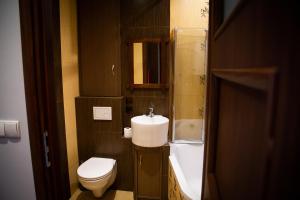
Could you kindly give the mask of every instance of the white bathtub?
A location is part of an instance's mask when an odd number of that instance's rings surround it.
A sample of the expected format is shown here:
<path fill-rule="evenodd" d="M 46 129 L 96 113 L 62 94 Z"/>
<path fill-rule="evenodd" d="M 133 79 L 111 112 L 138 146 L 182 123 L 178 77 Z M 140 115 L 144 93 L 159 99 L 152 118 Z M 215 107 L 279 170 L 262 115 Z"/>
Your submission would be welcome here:
<path fill-rule="evenodd" d="M 184 199 L 195 200 L 200 200 L 201 197 L 202 181 L 203 157 L 204 153 L 204 144 L 180 144 L 170 143 L 170 154 L 169 159 L 173 170 L 180 189 L 180 191 Z"/>

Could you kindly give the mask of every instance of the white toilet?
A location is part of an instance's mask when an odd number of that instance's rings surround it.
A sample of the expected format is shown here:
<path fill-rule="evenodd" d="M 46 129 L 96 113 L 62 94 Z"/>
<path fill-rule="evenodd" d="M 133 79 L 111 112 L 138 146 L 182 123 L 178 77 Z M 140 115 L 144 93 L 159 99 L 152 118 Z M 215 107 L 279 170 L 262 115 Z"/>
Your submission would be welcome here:
<path fill-rule="evenodd" d="M 111 186 L 114 181 L 116 177 L 117 169 L 117 165 L 116 160 L 107 158 L 93 157 L 92 157 L 80 165 L 78 169 L 77 168 L 77 173 L 79 181 L 82 185 L 84 187 L 87 189 L 92 191 L 95 197 L 101 197 L 108 187 Z"/>

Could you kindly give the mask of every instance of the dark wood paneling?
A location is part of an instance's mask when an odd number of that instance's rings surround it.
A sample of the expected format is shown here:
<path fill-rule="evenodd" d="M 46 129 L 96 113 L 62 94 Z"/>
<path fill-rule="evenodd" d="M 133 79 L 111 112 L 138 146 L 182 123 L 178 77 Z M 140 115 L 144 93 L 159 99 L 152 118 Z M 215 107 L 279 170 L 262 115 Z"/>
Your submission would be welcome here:
<path fill-rule="evenodd" d="M 163 38 L 167 40 L 169 37 L 170 33 L 170 29 L 169 27 L 153 26 L 146 27 L 142 26 L 143 27 L 130 27 L 122 28 L 121 31 L 121 35 L 122 43 L 123 41 L 125 46 L 126 42 L 139 39 L 152 38 Z"/>
<path fill-rule="evenodd" d="M 132 65 L 130 64 L 130 60 L 128 56 L 128 42 L 137 40 L 154 38 L 155 39 L 160 38 L 165 41 L 169 41 L 170 29 L 170 2 L 167 0 L 148 0 L 144 1 L 132 0 L 121 0 L 121 52 L 122 74 L 122 93 L 126 98 L 130 98 L 132 103 L 131 105 L 125 105 L 131 107 L 126 111 L 131 110 L 128 112 L 124 113 L 123 118 L 124 125 L 130 126 L 130 118 L 135 115 L 144 114 L 148 112 L 148 109 L 151 103 L 155 106 L 154 114 L 160 114 L 169 117 L 170 108 L 169 99 L 169 88 L 162 89 L 156 88 L 149 89 L 143 88 L 133 89 L 129 88 L 131 74 L 130 73 Z M 170 64 L 170 46 L 168 46 L 166 62 L 167 67 L 165 71 L 169 72 Z M 165 83 L 169 84 L 170 77 L 168 75 Z"/>
<path fill-rule="evenodd" d="M 65 130 L 64 123 L 63 93 L 62 88 L 61 59 L 60 48 L 59 2 L 58 0 L 53 1 L 20 0 L 20 16 L 22 40 L 23 65 L 27 111 L 30 143 L 36 194 L 37 199 L 68 199 L 70 195 Z M 51 163 L 51 167 L 46 167 L 43 142 L 43 132 L 48 131 L 49 160 Z"/>
<path fill-rule="evenodd" d="M 124 190 L 133 190 L 133 165 L 132 144 L 130 139 L 123 138 L 122 134 L 123 134 L 122 128 L 123 128 L 122 118 L 123 108 L 123 97 L 76 97 L 76 116 L 77 126 L 78 148 L 80 162 L 83 162 L 93 156 L 116 158 L 118 167 L 117 178 L 112 188 Z M 93 120 L 93 106 L 108 106 L 112 107 L 112 121 L 98 120 Z"/>
<path fill-rule="evenodd" d="M 300 32 L 296 5 L 291 2 L 253 0 L 255 1 L 241 1 L 227 21 L 220 23 L 221 7 L 220 1 L 210 1 L 210 23 L 208 73 L 210 77 L 209 83 L 207 133 L 206 157 L 209 182 L 204 183 L 205 189 L 209 188 L 211 195 L 218 194 L 210 198 L 248 199 L 300 199 L 297 189 L 299 162 L 299 126 L 300 101 L 298 93 L 300 85 L 299 80 L 299 53 L 298 36 Z M 265 66 L 275 66 L 277 70 L 277 82 L 270 81 L 270 78 L 265 76 L 260 80 L 259 73 L 249 79 L 249 73 L 238 74 L 239 71 L 251 68 L 258 72 L 264 70 Z M 220 74 L 212 69 L 231 69 L 234 77 L 228 74 Z M 214 169 L 218 167 L 217 174 L 211 173 Z M 226 134 L 229 139 L 224 139 Z"/>
<path fill-rule="evenodd" d="M 129 75 L 128 73 L 129 69 L 127 57 L 127 42 L 132 39 L 159 37 L 160 38 L 169 38 L 169 1 L 165 0 L 161 1 L 152 0 L 142 1 L 133 1 L 129 0 L 123 1 L 86 1 L 80 0 L 78 3 L 78 27 L 79 49 L 80 91 L 80 96 L 97 96 L 100 98 L 90 98 L 80 97 L 76 99 L 76 109 L 78 138 L 79 158 L 81 162 L 94 155 L 116 158 L 118 163 L 118 174 L 114 186 L 119 189 L 133 190 L 133 159 L 131 140 L 122 138 L 122 130 L 123 126 L 130 126 L 130 118 L 134 115 L 145 114 L 151 102 L 154 104 L 156 113 L 168 116 L 169 111 L 168 90 L 155 90 L 139 89 L 139 91 L 135 91 L 127 89 Z M 113 114 L 113 121 L 93 121 L 92 106 L 112 106 Z M 99 96 L 121 96 L 121 84 L 122 86 L 122 94 L 131 98 L 131 111 L 127 113 L 122 98 L 117 97 L 107 98 L 103 98 Z M 112 78 L 111 65 L 115 62 L 115 76 Z M 121 47 L 122 65 L 122 82 L 119 53 Z M 122 35 L 122 41 L 120 45 L 120 30 Z"/>
<path fill-rule="evenodd" d="M 135 161 L 137 172 L 136 176 L 137 182 L 135 183 L 137 186 L 136 194 L 138 198 L 136 199 L 145 198 L 150 198 L 159 199 L 161 194 L 161 190 L 162 166 L 162 152 L 160 151 L 156 152 L 155 150 L 147 151 L 140 151 L 142 150 L 138 151 L 137 150 L 136 161 Z"/>
<path fill-rule="evenodd" d="M 215 100 L 211 102 L 210 112 L 211 120 L 209 124 L 210 135 L 208 141 L 208 152 L 210 156 L 208 162 L 209 187 L 211 191 L 214 191 L 212 195 L 217 196 L 223 199 L 259 199 L 263 196 L 264 182 L 264 178 L 267 172 L 266 167 L 268 166 L 269 154 L 272 148 L 272 142 L 270 124 L 272 121 L 273 111 L 272 107 L 276 72 L 276 68 L 247 68 L 239 69 L 211 69 L 212 74 L 211 87 L 215 89 L 211 93 L 211 98 Z"/>
<path fill-rule="evenodd" d="M 155 114 L 159 114 L 164 116 L 169 117 L 169 109 L 168 111 L 169 106 L 168 97 L 166 96 L 162 96 L 154 94 L 154 96 L 139 96 L 134 93 L 136 95 L 131 95 L 126 98 L 133 102 L 132 103 L 131 105 L 127 105 L 127 111 L 129 106 L 131 111 L 126 112 L 126 110 L 123 115 L 124 119 L 123 120 L 124 126 L 131 126 L 131 117 L 139 115 L 148 114 L 149 112 L 149 107 L 152 103 L 154 106 L 154 112 Z"/>
<path fill-rule="evenodd" d="M 120 51 L 120 1 L 118 0 L 103 1 L 85 0 L 78 0 L 78 4 L 77 8 L 78 14 L 78 34 L 79 54 L 80 96 L 121 96 L 121 74 Z M 111 68 L 114 64 L 114 69 Z"/>
<path fill-rule="evenodd" d="M 146 0 L 142 1 L 138 0 L 121 0 L 121 28 L 125 28 L 125 29 L 133 27 L 148 27 L 152 28 L 159 27 L 169 27 L 170 21 L 170 0 Z"/>
<path fill-rule="evenodd" d="M 216 146 L 215 175 L 222 199 L 257 199 L 261 196 L 263 187 L 263 180 L 268 148 L 267 143 L 267 134 L 265 130 L 267 103 L 267 99 L 265 94 L 261 92 L 224 81 L 220 82 L 219 107 L 219 129 L 217 137 Z"/>
<path fill-rule="evenodd" d="M 38 12 L 37 5 L 33 6 L 35 2 L 28 0 L 19 0 L 20 14 L 21 35 L 22 43 L 22 53 L 23 63 L 24 79 L 28 124 L 31 154 L 36 194 L 37 199 L 48 199 L 47 195 L 48 187 L 47 189 L 46 169 L 44 166 L 44 156 L 42 139 L 41 130 L 42 132 L 41 121 L 41 116 L 39 103 L 40 101 L 39 97 L 41 93 L 40 87 L 35 87 L 41 85 L 37 80 L 41 81 L 40 80 L 40 74 L 36 72 L 41 61 L 40 59 L 39 52 L 34 50 L 38 44 L 36 42 L 35 37 L 37 37 L 33 31 L 33 29 L 37 29 L 36 17 L 38 16 Z"/>
<path fill-rule="evenodd" d="M 141 147 L 134 145 L 134 180 L 135 184 L 134 189 L 134 199 L 168 199 L 168 166 L 169 162 L 168 159 L 169 155 L 170 147 L 167 145 L 160 147 L 151 148 Z"/>
<path fill-rule="evenodd" d="M 155 113 L 157 113 L 168 117 L 168 98 L 166 97 L 162 97 L 140 96 L 135 96 L 133 99 L 133 111 L 134 115 L 148 114 L 149 112 L 148 106 L 146 108 L 145 105 L 148 105 L 152 104 L 154 105 Z"/>

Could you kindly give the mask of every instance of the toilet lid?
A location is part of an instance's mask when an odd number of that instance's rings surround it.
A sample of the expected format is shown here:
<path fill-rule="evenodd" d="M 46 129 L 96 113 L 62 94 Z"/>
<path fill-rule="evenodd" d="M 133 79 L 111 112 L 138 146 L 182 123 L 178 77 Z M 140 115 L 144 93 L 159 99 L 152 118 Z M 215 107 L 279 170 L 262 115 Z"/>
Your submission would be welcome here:
<path fill-rule="evenodd" d="M 77 171 L 78 175 L 83 178 L 88 179 L 94 179 L 102 177 L 111 172 L 113 168 L 116 161 L 113 159 L 106 158 L 92 157 L 80 165 Z"/>

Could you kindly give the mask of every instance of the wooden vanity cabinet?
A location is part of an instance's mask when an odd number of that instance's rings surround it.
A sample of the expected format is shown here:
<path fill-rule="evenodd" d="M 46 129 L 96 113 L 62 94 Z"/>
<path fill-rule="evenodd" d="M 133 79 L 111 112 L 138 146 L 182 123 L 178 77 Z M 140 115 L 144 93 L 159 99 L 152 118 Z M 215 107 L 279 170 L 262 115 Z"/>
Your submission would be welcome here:
<path fill-rule="evenodd" d="M 141 147 L 134 145 L 134 196 L 135 200 L 142 199 L 167 199 L 167 190 L 168 192 L 167 184 L 168 164 L 167 160 L 169 153 L 169 146 L 158 147 L 154 148 L 149 148 Z"/>

